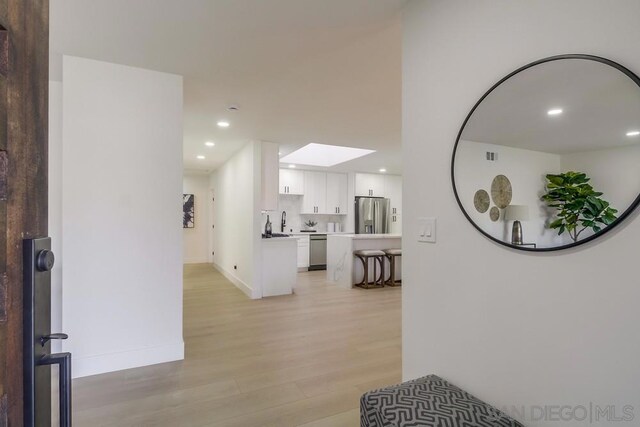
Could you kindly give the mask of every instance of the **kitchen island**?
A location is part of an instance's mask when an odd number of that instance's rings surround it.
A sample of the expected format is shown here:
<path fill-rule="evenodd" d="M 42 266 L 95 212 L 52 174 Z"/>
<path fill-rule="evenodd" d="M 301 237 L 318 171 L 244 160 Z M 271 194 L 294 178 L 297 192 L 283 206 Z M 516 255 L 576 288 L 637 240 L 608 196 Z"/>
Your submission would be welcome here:
<path fill-rule="evenodd" d="M 357 250 L 370 249 L 384 250 L 387 249 L 397 249 L 401 248 L 402 242 L 401 235 L 397 234 L 335 234 L 327 236 L 327 282 L 349 289 L 354 287 L 354 283 L 361 281 L 364 273 L 362 263 L 354 257 L 353 252 Z M 396 279 L 401 279 L 401 262 L 399 259 L 396 275 Z M 385 274 L 388 276 L 388 266 Z"/>

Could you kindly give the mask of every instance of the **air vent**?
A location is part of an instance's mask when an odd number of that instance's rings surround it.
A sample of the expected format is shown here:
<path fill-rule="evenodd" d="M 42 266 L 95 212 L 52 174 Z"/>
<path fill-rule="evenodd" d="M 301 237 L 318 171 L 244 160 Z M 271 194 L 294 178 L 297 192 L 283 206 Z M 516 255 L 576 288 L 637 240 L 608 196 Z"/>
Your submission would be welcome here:
<path fill-rule="evenodd" d="M 496 152 L 491 152 L 487 151 L 486 154 L 486 160 L 489 161 L 497 161 L 498 159 L 498 153 Z"/>

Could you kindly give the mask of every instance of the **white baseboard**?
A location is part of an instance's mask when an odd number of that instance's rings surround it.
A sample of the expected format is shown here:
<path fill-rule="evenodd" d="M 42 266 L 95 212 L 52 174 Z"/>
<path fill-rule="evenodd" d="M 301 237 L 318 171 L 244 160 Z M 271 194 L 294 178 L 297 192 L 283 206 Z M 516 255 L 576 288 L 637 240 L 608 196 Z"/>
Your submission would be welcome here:
<path fill-rule="evenodd" d="M 184 360 L 184 342 L 169 344 L 160 346 L 150 347 L 129 351 L 105 354 L 93 356 L 72 358 L 72 374 L 73 378 L 77 378 L 104 373 L 139 367 L 180 360 Z"/>
<path fill-rule="evenodd" d="M 206 258 L 200 258 L 196 259 L 187 259 L 183 261 L 183 264 L 204 264 L 209 263 L 209 260 Z"/>
<path fill-rule="evenodd" d="M 213 263 L 214 268 L 217 270 L 230 281 L 239 289 L 249 297 L 253 299 L 253 295 L 252 288 L 235 275 L 218 264 L 217 263 Z"/>

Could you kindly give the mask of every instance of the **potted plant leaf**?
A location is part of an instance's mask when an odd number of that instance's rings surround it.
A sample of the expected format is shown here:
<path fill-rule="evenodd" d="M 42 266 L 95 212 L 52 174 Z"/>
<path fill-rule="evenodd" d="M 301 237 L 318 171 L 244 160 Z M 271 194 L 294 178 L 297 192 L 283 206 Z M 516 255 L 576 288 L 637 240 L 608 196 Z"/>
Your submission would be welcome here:
<path fill-rule="evenodd" d="M 548 206 L 557 210 L 557 218 L 549 224 L 549 228 L 558 230 L 558 236 L 568 232 L 573 242 L 577 242 L 580 235 L 584 230 L 591 229 L 595 234 L 605 227 L 613 223 L 616 219 L 617 210 L 610 206 L 610 203 L 600 198 L 604 193 L 596 191 L 589 183 L 590 179 L 585 173 L 571 171 L 559 174 L 546 174 L 546 192 L 541 198 Z"/>

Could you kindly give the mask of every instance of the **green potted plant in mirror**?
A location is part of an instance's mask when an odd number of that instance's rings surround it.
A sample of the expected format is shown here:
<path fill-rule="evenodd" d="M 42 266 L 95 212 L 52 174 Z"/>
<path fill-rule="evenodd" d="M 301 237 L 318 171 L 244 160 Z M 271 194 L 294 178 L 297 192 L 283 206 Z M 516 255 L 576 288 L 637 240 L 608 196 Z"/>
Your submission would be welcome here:
<path fill-rule="evenodd" d="M 571 171 L 559 174 L 546 174 L 546 192 L 541 198 L 550 207 L 557 210 L 557 218 L 547 226 L 551 229 L 558 230 L 558 236 L 568 232 L 573 242 L 577 242 L 580 235 L 584 230 L 591 229 L 595 234 L 605 227 L 613 223 L 616 219 L 617 210 L 610 206 L 610 203 L 600 198 L 604 193 L 596 191 L 589 183 L 590 179 L 585 173 Z"/>

